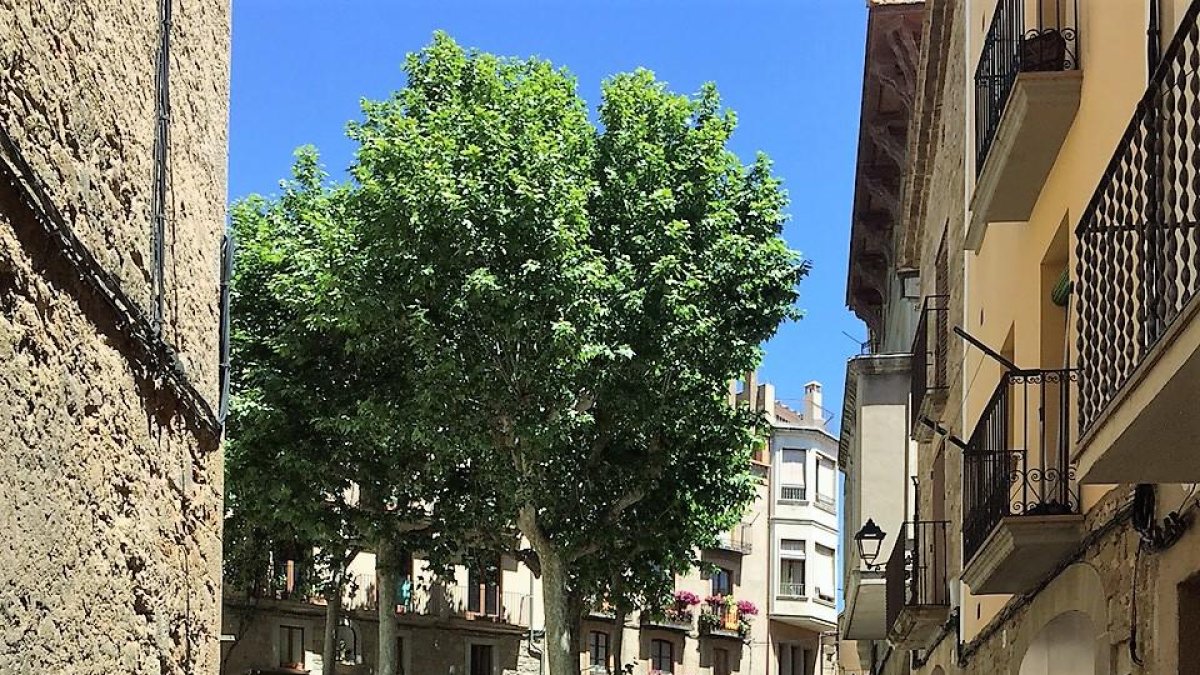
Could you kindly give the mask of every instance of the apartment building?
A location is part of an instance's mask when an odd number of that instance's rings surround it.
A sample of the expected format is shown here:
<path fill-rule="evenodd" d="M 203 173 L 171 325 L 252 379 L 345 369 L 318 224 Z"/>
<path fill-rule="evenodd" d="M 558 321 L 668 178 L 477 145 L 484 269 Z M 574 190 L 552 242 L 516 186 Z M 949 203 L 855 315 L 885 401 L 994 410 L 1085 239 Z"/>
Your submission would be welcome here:
<path fill-rule="evenodd" d="M 221 320 L 230 24 L 228 2 L 155 0 L 23 0 L 0 3 L 0 319 L 0 567 L 0 611 L 5 629 L 0 639 L 0 672 L 207 673 L 216 671 L 219 649 L 222 527 Z"/>
<path fill-rule="evenodd" d="M 794 409 L 777 400 L 773 385 L 757 383 L 751 375 L 732 399 L 765 413 L 773 431 L 752 462 L 758 493 L 739 524 L 719 537 L 717 546 L 698 552 L 705 567 L 675 579 L 675 600 L 666 607 L 645 608 L 621 618 L 602 606 L 592 609 L 580 625 L 580 669 L 587 673 L 672 673 L 683 675 L 833 675 L 837 584 L 837 441 L 828 431 L 820 383 L 808 383 L 802 403 Z M 503 556 L 487 570 L 456 567 L 452 580 L 435 576 L 420 556 L 404 555 L 394 618 L 399 627 L 400 675 L 448 674 L 487 675 L 542 673 L 544 622 L 539 580 L 519 561 Z M 226 595 L 223 632 L 232 638 L 222 651 L 222 674 L 321 672 L 326 614 L 324 600 L 307 589 L 304 567 L 281 556 L 270 588 L 253 599 L 232 593 Z M 379 604 L 372 553 L 360 553 L 349 568 L 351 581 L 342 600 L 342 621 L 334 633 L 338 643 L 338 672 L 352 675 L 376 672 Z M 615 653 L 617 631 L 621 631 L 621 654 Z"/>
<path fill-rule="evenodd" d="M 1196 612 L 1200 605 L 1200 536 L 1197 518 L 1196 399 L 1200 353 L 1197 290 L 1200 184 L 1200 1 L 928 0 L 923 3 L 870 3 L 871 33 L 897 11 L 920 17 L 915 59 L 868 45 L 864 88 L 907 88 L 903 150 L 884 171 L 876 159 L 887 111 L 864 95 L 848 301 L 871 330 L 873 354 L 852 360 L 842 443 L 848 473 L 845 545 L 863 553 L 845 567 L 847 602 L 841 621 L 840 663 L 847 673 L 1200 673 Z M 901 510 L 905 522 L 875 528 L 892 508 Z M 857 469 L 884 463 L 888 476 Z M 863 396 L 877 383 L 887 394 Z"/>

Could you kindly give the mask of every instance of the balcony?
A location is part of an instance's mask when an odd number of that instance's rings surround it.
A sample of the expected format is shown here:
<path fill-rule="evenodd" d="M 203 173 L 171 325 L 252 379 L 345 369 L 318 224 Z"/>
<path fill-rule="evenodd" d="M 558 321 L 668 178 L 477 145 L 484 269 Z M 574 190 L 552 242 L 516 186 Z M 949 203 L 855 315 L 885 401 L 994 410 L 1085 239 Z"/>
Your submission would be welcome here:
<path fill-rule="evenodd" d="M 1080 543 L 1083 527 L 1078 489 L 1069 457 L 1073 430 L 1071 390 L 1077 373 L 1067 370 L 1030 370 L 1005 373 L 982 413 L 964 453 L 963 486 L 963 541 L 965 565 L 963 578 L 975 594 L 1024 593 L 1048 574 Z"/>
<path fill-rule="evenodd" d="M 715 548 L 721 550 L 741 554 L 749 554 L 752 550 L 752 534 L 749 523 L 740 523 L 729 531 L 718 535 L 717 542 Z"/>
<path fill-rule="evenodd" d="M 759 612 L 754 604 L 744 600 L 735 602 L 730 598 L 713 597 L 709 599 L 702 609 L 698 621 L 700 634 L 712 637 L 742 640 L 749 636 L 751 629 L 751 619 Z"/>
<path fill-rule="evenodd" d="M 1077 232 L 1077 278 L 1081 440 L 1075 457 L 1083 481 L 1099 483 L 1174 483 L 1200 481 L 1200 451 L 1195 450 L 1195 439 L 1200 436 L 1200 415 L 1194 414 L 1200 395 L 1200 322 L 1195 320 L 1200 307 L 1200 207 L 1195 188 L 1200 152 L 1195 140 L 1200 78 L 1195 64 L 1200 57 L 1200 3 L 1192 2 L 1080 220 Z"/>
<path fill-rule="evenodd" d="M 1026 222 L 1078 110 L 1082 79 L 1078 58 L 1078 11 L 1075 0 L 999 0 L 987 34 L 975 75 L 975 139 L 977 183 L 971 205 L 972 214 L 966 238 L 966 248 L 974 250 L 980 246 L 989 222 Z"/>
<path fill-rule="evenodd" d="M 667 608 L 653 611 L 648 610 L 641 613 L 641 620 L 642 626 L 682 632 L 691 632 L 694 616 L 691 610 L 681 610 L 673 608 Z"/>
<path fill-rule="evenodd" d="M 898 649 L 910 650 L 925 648 L 947 621 L 950 614 L 950 603 L 948 577 L 947 521 L 906 522 L 886 566 L 888 640 Z"/>
<path fill-rule="evenodd" d="M 494 586 L 469 587 L 465 585 L 421 584 L 414 588 L 401 583 L 395 608 L 397 615 L 410 618 L 416 622 L 448 619 L 487 623 L 503 626 L 529 627 L 532 611 L 532 599 L 528 594 L 502 591 Z M 377 612 L 379 599 L 374 575 L 356 575 L 350 580 L 343 603 L 349 611 Z"/>
<path fill-rule="evenodd" d="M 920 422 L 924 418 L 935 422 L 939 420 L 948 388 L 947 350 L 948 330 L 948 307 L 949 297 L 945 295 L 933 295 L 925 298 L 916 331 L 912 348 L 911 387 L 911 414 L 910 427 L 913 438 L 919 441 L 928 441 L 932 433 L 931 427 Z"/>

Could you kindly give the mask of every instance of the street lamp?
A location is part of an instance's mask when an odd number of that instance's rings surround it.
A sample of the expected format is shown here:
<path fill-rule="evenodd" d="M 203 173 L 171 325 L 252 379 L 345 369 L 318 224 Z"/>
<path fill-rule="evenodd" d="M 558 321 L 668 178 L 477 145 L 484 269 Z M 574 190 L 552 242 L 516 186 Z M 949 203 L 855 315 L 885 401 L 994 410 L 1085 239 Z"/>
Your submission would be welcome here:
<path fill-rule="evenodd" d="M 870 517 L 865 524 L 854 536 L 859 552 L 860 557 L 867 567 L 872 570 L 876 568 L 875 561 L 879 554 L 881 546 L 886 534 Z"/>

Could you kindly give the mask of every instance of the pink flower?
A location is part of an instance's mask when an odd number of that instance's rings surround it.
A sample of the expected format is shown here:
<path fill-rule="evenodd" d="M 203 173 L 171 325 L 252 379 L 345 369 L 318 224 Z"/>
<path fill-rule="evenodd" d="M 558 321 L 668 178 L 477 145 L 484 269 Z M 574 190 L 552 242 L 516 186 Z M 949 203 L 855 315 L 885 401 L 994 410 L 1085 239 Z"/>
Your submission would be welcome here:
<path fill-rule="evenodd" d="M 675 591 L 674 598 L 676 603 L 681 605 L 690 606 L 698 605 L 700 603 L 700 599 L 698 595 L 690 591 L 682 590 Z"/>
<path fill-rule="evenodd" d="M 754 616 L 758 614 L 758 609 L 755 604 L 747 600 L 741 600 L 736 604 L 740 615 Z"/>

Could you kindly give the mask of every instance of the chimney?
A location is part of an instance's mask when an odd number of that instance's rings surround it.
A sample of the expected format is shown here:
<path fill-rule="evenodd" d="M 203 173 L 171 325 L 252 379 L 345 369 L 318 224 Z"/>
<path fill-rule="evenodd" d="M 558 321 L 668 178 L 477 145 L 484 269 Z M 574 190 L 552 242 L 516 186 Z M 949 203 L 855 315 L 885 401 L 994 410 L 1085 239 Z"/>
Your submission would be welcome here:
<path fill-rule="evenodd" d="M 805 385 L 804 405 L 803 414 L 804 418 L 818 425 L 823 425 L 824 421 L 822 405 L 822 387 L 820 383 L 816 381 L 811 381 Z"/>
<path fill-rule="evenodd" d="M 773 423 L 775 420 L 775 390 L 773 385 L 768 383 L 764 383 L 758 386 L 757 395 L 757 399 L 760 405 L 760 409 L 768 413 L 769 418 Z"/>

